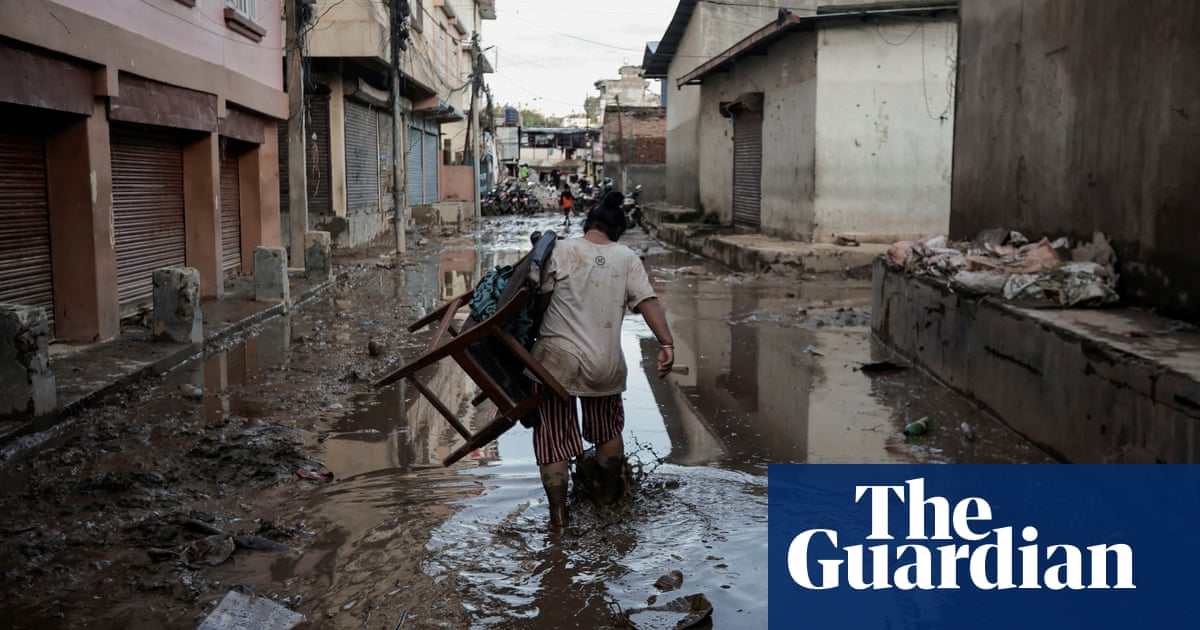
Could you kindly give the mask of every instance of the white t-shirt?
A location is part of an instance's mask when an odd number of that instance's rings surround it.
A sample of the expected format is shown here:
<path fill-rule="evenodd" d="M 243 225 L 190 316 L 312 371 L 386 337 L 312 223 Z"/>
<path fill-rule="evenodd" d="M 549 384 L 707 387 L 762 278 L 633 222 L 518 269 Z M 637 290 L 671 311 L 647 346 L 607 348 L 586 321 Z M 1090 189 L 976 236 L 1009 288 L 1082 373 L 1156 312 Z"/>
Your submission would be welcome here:
<path fill-rule="evenodd" d="M 531 352 L 570 394 L 589 397 L 615 394 L 625 391 L 627 370 L 620 343 L 620 330 L 626 307 L 633 311 L 642 301 L 656 297 L 640 258 L 630 248 L 614 243 L 599 245 L 577 236 L 557 243 L 546 271 L 540 293 L 553 293 L 541 326 L 540 338 Z"/>

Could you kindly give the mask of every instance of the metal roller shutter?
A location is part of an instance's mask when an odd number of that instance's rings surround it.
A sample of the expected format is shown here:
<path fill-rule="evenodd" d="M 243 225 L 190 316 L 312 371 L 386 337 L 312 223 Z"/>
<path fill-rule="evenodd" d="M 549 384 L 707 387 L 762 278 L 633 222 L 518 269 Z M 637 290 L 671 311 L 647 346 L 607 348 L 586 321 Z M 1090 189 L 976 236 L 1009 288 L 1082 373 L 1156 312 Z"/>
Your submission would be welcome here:
<path fill-rule="evenodd" d="M 423 129 L 410 125 L 408 129 L 407 176 L 406 180 L 408 205 L 417 205 L 425 203 L 422 162 Z"/>
<path fill-rule="evenodd" d="M 54 312 L 45 151 L 45 142 L 43 136 L 10 130 L 0 130 L 0 303 L 17 304 L 43 307 L 52 326 Z"/>
<path fill-rule="evenodd" d="M 186 265 L 183 170 L 182 149 L 179 139 L 165 132 L 143 127 L 112 125 L 111 130 L 113 216 L 119 299 L 123 313 L 152 298 L 152 274 L 155 269 L 166 267 L 181 267 Z"/>
<path fill-rule="evenodd" d="M 379 196 L 378 119 L 376 112 L 368 107 L 346 99 L 345 106 L 345 138 L 347 194 L 347 213 L 365 212 L 378 207 Z"/>
<path fill-rule="evenodd" d="M 330 99 L 328 95 L 313 95 L 308 98 L 308 117 L 306 121 L 307 150 L 306 157 L 307 170 L 308 206 L 309 215 L 332 216 L 330 136 Z"/>
<path fill-rule="evenodd" d="M 439 187 L 439 154 L 437 126 L 432 133 L 427 130 L 424 135 L 423 158 L 425 203 L 434 203 L 440 200 Z"/>
<path fill-rule="evenodd" d="M 761 225 L 761 170 L 762 148 L 762 112 L 743 109 L 736 113 L 734 121 L 734 160 L 733 225 L 757 228 Z"/>
<path fill-rule="evenodd" d="M 394 201 L 392 197 L 390 186 L 393 178 L 392 168 L 393 148 L 392 143 L 393 131 L 393 116 L 382 111 L 377 111 L 379 128 L 379 137 L 378 152 L 379 156 L 388 156 L 387 160 L 380 159 L 376 162 L 379 172 L 380 193 L 383 209 L 389 212 L 394 206 Z"/>
<path fill-rule="evenodd" d="M 240 175 L 239 160 L 237 156 L 226 154 L 221 157 L 220 174 L 221 227 L 222 269 L 228 273 L 236 273 L 240 270 L 242 261 L 241 238 Z"/>

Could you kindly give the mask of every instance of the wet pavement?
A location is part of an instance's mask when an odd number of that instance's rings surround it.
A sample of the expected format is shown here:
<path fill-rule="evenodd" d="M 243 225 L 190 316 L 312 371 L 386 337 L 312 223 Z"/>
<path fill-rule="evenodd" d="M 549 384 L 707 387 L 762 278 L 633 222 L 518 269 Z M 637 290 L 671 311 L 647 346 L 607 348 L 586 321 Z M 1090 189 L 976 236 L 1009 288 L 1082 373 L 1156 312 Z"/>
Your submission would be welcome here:
<path fill-rule="evenodd" d="M 562 225 L 551 217 L 489 220 L 478 234 L 431 239 L 401 264 L 364 254 L 328 294 L 263 325 L 221 351 L 89 410 L 45 447 L 1 467 L 0 556 L 8 558 L 0 588 L 0 610 L 13 627 L 193 628 L 230 589 L 263 595 L 307 616 L 311 628 L 596 628 L 613 626 L 616 614 L 700 592 L 713 604 L 713 628 L 766 628 L 767 465 L 774 463 L 924 462 L 953 463 L 1047 462 L 1047 456 L 914 368 L 864 372 L 862 365 L 889 358 L 872 345 L 868 326 L 869 282 L 831 278 L 810 280 L 737 274 L 632 232 L 622 242 L 642 251 L 676 337 L 677 363 L 690 369 L 661 381 L 651 376 L 656 344 L 638 316 L 626 318 L 622 347 L 631 367 L 626 403 L 626 442 L 645 472 L 633 501 L 615 513 L 575 502 L 572 532 L 551 536 L 529 431 L 519 426 L 449 470 L 438 463 L 457 445 L 457 436 L 430 405 L 402 384 L 374 391 L 370 378 L 420 354 L 429 332 L 407 333 L 403 326 L 474 285 L 483 270 L 513 261 L 528 248 L 528 232 Z M 219 565 L 198 564 L 188 548 L 200 537 L 179 524 L 189 518 L 276 540 L 299 551 L 271 552 L 240 548 Z M 474 423 L 487 422 L 491 410 L 471 407 L 475 387 L 456 367 L 433 366 L 419 378 Z M 905 440 L 902 426 L 925 416 L 935 427 L 929 434 Z M 679 589 L 661 593 L 654 581 L 676 569 L 684 577 Z M 188 384 L 204 388 L 202 401 L 180 396 Z M 655 627 L 651 611 L 633 615 L 640 627 Z M 378 359 L 366 351 L 372 339 L 385 350 Z"/>

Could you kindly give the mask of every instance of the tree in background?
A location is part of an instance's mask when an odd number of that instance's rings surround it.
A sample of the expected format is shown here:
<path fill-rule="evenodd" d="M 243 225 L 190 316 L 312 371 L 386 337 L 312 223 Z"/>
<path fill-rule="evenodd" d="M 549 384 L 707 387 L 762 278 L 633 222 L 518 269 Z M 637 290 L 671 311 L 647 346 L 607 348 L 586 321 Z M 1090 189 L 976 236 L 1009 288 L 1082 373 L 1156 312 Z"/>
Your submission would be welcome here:
<path fill-rule="evenodd" d="M 595 96 L 586 96 L 583 106 L 584 110 L 589 122 L 596 121 L 600 103 L 599 97 Z"/>
<path fill-rule="evenodd" d="M 520 114 L 523 127 L 546 127 L 550 126 L 547 117 L 539 111 L 527 109 L 520 109 Z"/>

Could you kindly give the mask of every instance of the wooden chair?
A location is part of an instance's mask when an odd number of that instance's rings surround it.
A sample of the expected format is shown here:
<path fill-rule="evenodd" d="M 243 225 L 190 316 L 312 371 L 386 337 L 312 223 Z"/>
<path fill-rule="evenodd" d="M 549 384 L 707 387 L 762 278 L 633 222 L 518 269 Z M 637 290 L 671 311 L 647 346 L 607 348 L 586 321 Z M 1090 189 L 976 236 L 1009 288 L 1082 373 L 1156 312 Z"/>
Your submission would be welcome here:
<path fill-rule="evenodd" d="M 517 263 L 499 298 L 496 312 L 480 322 L 470 315 L 459 331 L 452 322 L 457 312 L 471 303 L 475 288 L 455 297 L 432 313 L 408 326 L 410 332 L 436 324 L 436 329 L 423 354 L 411 362 L 378 379 L 374 386 L 382 387 L 405 378 L 450 424 L 466 441 L 441 462 L 446 467 L 496 439 L 522 419 L 535 413 L 538 407 L 548 396 L 555 395 L 566 401 L 570 396 L 562 386 L 505 327 L 535 296 L 533 289 L 540 280 L 557 238 L 553 231 L 533 235 L 534 249 Z M 415 377 L 418 371 L 446 358 L 454 360 L 480 388 L 482 392 L 471 401 L 476 407 L 487 399 L 496 405 L 497 415 L 486 425 L 473 433 L 432 391 Z M 543 385 L 534 391 L 525 370 L 534 374 Z"/>

